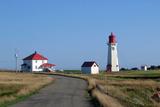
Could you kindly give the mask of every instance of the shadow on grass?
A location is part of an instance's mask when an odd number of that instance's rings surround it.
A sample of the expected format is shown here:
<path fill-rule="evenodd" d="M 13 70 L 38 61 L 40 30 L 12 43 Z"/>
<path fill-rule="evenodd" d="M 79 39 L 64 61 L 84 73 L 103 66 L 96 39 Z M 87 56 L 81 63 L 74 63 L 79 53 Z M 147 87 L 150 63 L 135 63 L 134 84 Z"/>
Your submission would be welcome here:
<path fill-rule="evenodd" d="M 97 100 L 97 99 L 92 97 L 90 101 L 90 103 L 91 103 L 93 107 L 102 107 L 102 106 Z"/>

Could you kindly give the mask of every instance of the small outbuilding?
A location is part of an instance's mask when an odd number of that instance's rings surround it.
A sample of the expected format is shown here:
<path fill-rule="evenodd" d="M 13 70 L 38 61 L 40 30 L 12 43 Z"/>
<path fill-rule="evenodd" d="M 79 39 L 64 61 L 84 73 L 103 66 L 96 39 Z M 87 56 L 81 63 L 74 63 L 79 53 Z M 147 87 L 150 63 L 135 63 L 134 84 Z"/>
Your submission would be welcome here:
<path fill-rule="evenodd" d="M 147 65 L 143 65 L 142 67 L 141 65 L 141 70 L 146 71 L 148 70 L 148 66 Z"/>
<path fill-rule="evenodd" d="M 87 74 L 99 74 L 99 65 L 94 61 L 87 61 L 83 63 L 81 67 L 81 69 L 82 73 Z"/>

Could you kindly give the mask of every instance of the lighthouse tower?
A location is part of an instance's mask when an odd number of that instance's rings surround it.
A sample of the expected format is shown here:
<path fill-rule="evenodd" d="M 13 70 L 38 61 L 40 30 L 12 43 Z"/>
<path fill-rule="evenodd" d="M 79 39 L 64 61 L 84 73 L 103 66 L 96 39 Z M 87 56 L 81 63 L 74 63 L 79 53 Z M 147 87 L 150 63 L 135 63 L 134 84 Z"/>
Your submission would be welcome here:
<path fill-rule="evenodd" d="M 118 72 L 119 70 L 118 58 L 117 49 L 117 44 L 116 37 L 111 31 L 111 35 L 109 36 L 108 49 L 108 62 L 106 71 L 109 72 Z"/>

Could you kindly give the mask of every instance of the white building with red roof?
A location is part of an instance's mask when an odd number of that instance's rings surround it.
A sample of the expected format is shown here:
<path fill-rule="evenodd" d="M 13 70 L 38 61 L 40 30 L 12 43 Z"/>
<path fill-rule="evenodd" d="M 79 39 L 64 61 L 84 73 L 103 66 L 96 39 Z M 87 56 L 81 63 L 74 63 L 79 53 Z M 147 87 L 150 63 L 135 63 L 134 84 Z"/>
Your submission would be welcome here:
<path fill-rule="evenodd" d="M 47 58 L 40 54 L 36 52 L 32 54 L 33 55 L 28 56 L 23 59 L 23 64 L 21 66 L 21 70 L 23 71 L 36 72 L 47 71 L 51 71 L 53 66 L 56 66 L 53 64 L 48 63 L 48 58 Z"/>

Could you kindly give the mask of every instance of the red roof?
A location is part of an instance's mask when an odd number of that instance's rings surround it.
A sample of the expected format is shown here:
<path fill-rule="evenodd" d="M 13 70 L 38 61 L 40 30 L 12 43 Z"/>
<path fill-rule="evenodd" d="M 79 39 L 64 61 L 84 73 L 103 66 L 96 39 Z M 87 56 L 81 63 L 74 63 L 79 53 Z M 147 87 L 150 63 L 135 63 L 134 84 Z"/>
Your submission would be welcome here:
<path fill-rule="evenodd" d="M 35 53 L 23 59 L 24 60 L 49 60 L 40 54 L 36 52 Z"/>
<path fill-rule="evenodd" d="M 56 66 L 56 65 L 48 63 L 45 63 L 43 64 L 39 67 L 46 68 L 50 68 L 54 66 Z"/>

